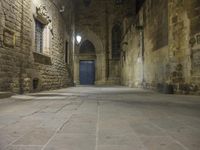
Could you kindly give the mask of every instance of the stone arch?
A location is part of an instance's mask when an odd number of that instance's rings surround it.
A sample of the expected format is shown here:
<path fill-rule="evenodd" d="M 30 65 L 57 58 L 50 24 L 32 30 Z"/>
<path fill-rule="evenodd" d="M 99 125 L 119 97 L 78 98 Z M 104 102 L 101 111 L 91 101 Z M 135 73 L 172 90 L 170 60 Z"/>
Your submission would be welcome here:
<path fill-rule="evenodd" d="M 103 52 L 104 48 L 102 41 L 94 32 L 87 28 L 83 29 L 79 34 L 82 36 L 82 40 L 80 44 L 79 45 L 78 49 L 79 51 L 80 47 L 84 41 L 88 40 L 92 43 L 93 43 L 94 46 L 96 51 L 96 54 L 101 54 Z"/>
<path fill-rule="evenodd" d="M 79 52 L 81 54 L 95 54 L 95 47 L 92 42 L 88 41 L 90 40 L 86 40 L 81 44 Z"/>
<path fill-rule="evenodd" d="M 2 5 L 2 1 L 0 1 L 0 44 L 2 44 L 3 38 L 3 30 L 5 26 L 5 17 Z"/>
<path fill-rule="evenodd" d="M 102 39 L 98 36 L 91 30 L 90 31 L 89 27 L 85 27 L 87 28 L 81 28 L 76 32 L 83 37 L 81 43 L 77 44 L 76 45 L 76 52 L 75 59 L 76 63 L 75 64 L 74 75 L 75 83 L 79 83 L 79 67 L 80 60 L 95 60 L 95 84 L 104 84 L 105 82 L 106 77 L 104 76 L 106 75 L 105 70 L 105 66 L 106 66 L 105 62 L 106 57 L 105 56 L 105 47 L 104 47 Z M 94 45 L 95 49 L 95 54 L 89 55 L 79 55 L 80 48 L 81 46 L 87 39 L 89 41 Z"/>

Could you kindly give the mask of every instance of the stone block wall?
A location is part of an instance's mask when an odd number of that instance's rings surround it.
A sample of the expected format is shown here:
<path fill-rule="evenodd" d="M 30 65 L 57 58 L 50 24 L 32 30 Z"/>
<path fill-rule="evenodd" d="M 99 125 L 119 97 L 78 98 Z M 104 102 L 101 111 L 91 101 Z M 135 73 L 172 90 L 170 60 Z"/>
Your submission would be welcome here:
<path fill-rule="evenodd" d="M 200 4 L 198 0 L 182 1 L 184 0 L 168 0 L 164 1 L 160 0 L 146 0 L 138 14 L 136 22 L 130 27 L 124 37 L 122 44 L 123 53 L 121 60 L 121 72 L 122 84 L 134 87 L 157 88 L 158 85 L 172 84 L 174 86 L 174 90 L 179 93 L 195 93 L 199 90 L 200 83 L 199 76 L 200 78 L 199 67 L 200 69 L 199 60 L 199 38 L 198 34 L 200 29 L 199 24 L 199 15 L 198 11 Z"/>
<path fill-rule="evenodd" d="M 11 91 L 17 93 L 31 92 L 66 87 L 73 83 L 72 53 L 74 46 L 73 35 L 74 37 L 74 26 L 73 5 L 71 1 L 65 1 L 57 0 L 59 1 L 45 0 L 1 0 L 0 3 L 0 91 Z M 35 53 L 35 20 L 36 8 L 42 7 L 43 5 L 47 11 L 44 12 L 44 15 L 48 16 L 51 20 L 45 31 L 44 40 L 45 45 L 43 54 Z M 69 55 L 72 55 L 69 59 L 69 64 L 65 63 L 65 44 L 67 40 L 69 44 Z M 59 13 L 62 6 L 69 9 L 65 9 L 65 13 Z M 38 86 L 35 89 L 33 85 L 37 81 Z"/>

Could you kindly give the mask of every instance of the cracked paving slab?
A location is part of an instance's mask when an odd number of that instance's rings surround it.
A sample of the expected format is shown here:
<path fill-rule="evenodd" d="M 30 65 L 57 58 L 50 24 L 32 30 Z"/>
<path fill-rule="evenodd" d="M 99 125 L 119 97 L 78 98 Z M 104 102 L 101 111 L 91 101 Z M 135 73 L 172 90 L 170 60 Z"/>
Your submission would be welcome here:
<path fill-rule="evenodd" d="M 200 101 L 198 96 L 168 95 L 164 95 L 145 90 L 122 87 L 80 87 L 71 88 L 56 90 L 25 95 L 20 95 L 14 96 L 8 99 L 0 99 L 0 150 L 199 150 L 200 146 Z"/>

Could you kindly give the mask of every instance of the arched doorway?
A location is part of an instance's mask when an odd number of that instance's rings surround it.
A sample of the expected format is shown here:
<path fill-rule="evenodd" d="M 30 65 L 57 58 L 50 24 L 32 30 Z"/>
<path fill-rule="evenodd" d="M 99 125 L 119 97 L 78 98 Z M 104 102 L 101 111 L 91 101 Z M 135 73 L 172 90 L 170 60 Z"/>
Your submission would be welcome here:
<path fill-rule="evenodd" d="M 81 44 L 79 52 L 80 59 L 81 57 L 80 62 L 80 66 L 79 64 L 80 72 L 79 71 L 80 78 L 80 84 L 83 85 L 94 85 L 95 83 L 95 60 L 96 56 L 95 51 L 95 47 L 92 42 L 88 41 L 90 40 L 86 40 Z"/>

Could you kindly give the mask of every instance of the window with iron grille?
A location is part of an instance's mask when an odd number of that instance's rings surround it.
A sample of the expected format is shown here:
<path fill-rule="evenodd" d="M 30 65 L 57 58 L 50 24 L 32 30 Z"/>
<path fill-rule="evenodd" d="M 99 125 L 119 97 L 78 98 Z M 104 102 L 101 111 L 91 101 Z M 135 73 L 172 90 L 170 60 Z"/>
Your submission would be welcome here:
<path fill-rule="evenodd" d="M 112 58 L 115 59 L 119 59 L 120 57 L 120 50 L 121 38 L 122 34 L 120 25 L 114 25 L 114 27 L 112 29 Z"/>
<path fill-rule="evenodd" d="M 35 20 L 35 51 L 39 53 L 42 53 L 43 51 L 43 37 L 44 25 L 40 22 L 37 20 Z"/>

